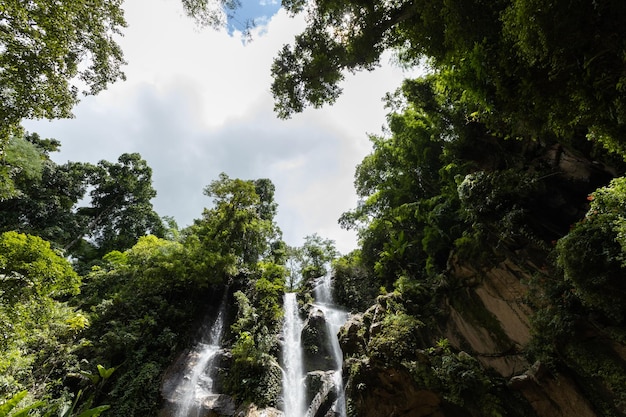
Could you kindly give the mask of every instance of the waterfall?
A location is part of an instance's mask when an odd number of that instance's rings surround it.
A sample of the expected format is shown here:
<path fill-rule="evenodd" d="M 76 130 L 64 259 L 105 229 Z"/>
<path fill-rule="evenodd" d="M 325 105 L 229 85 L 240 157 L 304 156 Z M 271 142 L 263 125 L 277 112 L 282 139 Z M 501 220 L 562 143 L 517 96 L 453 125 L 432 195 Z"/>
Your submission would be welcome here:
<path fill-rule="evenodd" d="M 214 395 L 213 391 L 213 379 L 211 363 L 220 349 L 220 343 L 224 328 L 224 318 L 226 306 L 227 292 L 226 290 L 223 299 L 221 303 L 217 317 L 203 341 L 196 346 L 194 355 L 195 357 L 195 362 L 189 371 L 183 377 L 176 391 L 180 392 L 180 397 L 176 410 L 175 417 L 195 417 L 199 415 L 204 400 Z"/>
<path fill-rule="evenodd" d="M 286 293 L 284 296 L 284 314 L 283 335 L 284 339 L 283 356 L 283 383 L 284 417 L 302 417 L 305 413 L 305 391 L 303 363 L 303 351 L 301 343 L 301 334 L 303 327 L 303 322 L 299 315 L 298 306 L 295 293 Z"/>
<path fill-rule="evenodd" d="M 347 312 L 336 308 L 333 301 L 331 283 L 331 275 L 328 274 L 322 278 L 314 290 L 314 294 L 316 302 L 315 306 L 322 311 L 325 317 L 328 333 L 330 337 L 329 343 L 330 343 L 334 360 L 337 365 L 337 369 L 335 369 L 334 380 L 338 395 L 335 412 L 338 417 L 346 417 L 346 412 L 345 395 L 342 376 L 343 356 L 338 340 L 337 335 L 341 327 L 346 321 L 348 316 Z"/>

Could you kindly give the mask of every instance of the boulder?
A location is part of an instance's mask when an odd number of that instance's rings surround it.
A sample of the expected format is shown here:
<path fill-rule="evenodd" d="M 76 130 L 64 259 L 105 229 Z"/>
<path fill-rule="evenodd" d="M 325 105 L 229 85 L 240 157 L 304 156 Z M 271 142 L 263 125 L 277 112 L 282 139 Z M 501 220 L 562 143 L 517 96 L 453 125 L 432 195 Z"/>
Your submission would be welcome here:
<path fill-rule="evenodd" d="M 332 371 L 314 371 L 308 373 L 306 381 L 307 391 L 306 402 L 310 405 L 308 415 L 314 417 L 325 417 L 329 412 L 335 408 L 335 404 L 338 397 L 338 389 L 335 377 L 336 372 Z"/>
<path fill-rule="evenodd" d="M 350 380 L 346 389 L 346 394 L 349 399 L 348 408 L 350 414 L 365 417 L 395 416 L 400 417 L 441 417 L 445 416 L 442 406 L 442 399 L 438 393 L 418 387 L 407 370 L 394 368 L 385 366 L 373 365 L 367 360 L 360 363 L 358 378 Z"/>
<path fill-rule="evenodd" d="M 304 363 L 305 371 L 324 370 L 333 370 L 338 368 L 339 366 L 333 357 L 332 347 L 328 342 L 329 339 L 328 328 L 324 314 L 320 309 L 312 308 L 302 330 L 302 344 L 304 352 Z"/>
<path fill-rule="evenodd" d="M 339 334 L 339 344 L 345 356 L 364 355 L 367 343 L 364 336 L 365 329 L 364 328 L 363 315 L 357 314 L 349 317 L 348 321 L 342 327 Z"/>
<path fill-rule="evenodd" d="M 206 416 L 209 417 L 217 416 L 222 417 L 227 417 L 234 416 L 236 411 L 236 405 L 234 399 L 230 396 L 222 394 L 218 394 L 210 398 L 206 398 L 202 403 L 202 411 L 206 411 Z"/>
<path fill-rule="evenodd" d="M 284 416 L 283 412 L 272 407 L 264 408 L 260 408 L 253 404 L 249 404 L 240 407 L 236 412 L 234 416 L 237 417 L 282 417 Z"/>

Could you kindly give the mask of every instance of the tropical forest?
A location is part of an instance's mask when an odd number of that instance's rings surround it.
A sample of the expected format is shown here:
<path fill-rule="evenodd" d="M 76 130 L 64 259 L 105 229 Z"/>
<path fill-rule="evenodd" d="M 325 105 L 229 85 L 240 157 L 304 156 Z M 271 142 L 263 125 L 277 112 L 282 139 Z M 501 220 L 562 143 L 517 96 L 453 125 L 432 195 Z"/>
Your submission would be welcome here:
<path fill-rule="evenodd" d="M 224 171 L 204 186 L 205 206 L 186 227 L 154 208 L 153 167 L 136 151 L 96 162 L 55 162 L 64 141 L 24 129 L 25 119 L 68 119 L 80 101 L 124 81 L 124 52 L 116 40 L 125 31 L 124 0 L 5 0 L 0 3 L 0 417 L 280 417 L 626 417 L 626 2 L 617 0 L 282 0 L 280 7 L 292 17 L 304 16 L 307 27 L 276 52 L 270 71 L 274 115 L 287 122 L 306 110 L 332 106 L 343 95 L 342 81 L 356 73 L 375 71 L 387 53 L 401 69 L 422 69 L 384 97 L 385 130 L 368 136 L 370 151 L 353 170 L 358 203 L 335 220 L 357 236 L 359 246 L 345 254 L 323 232 L 308 234 L 298 246 L 286 243 L 279 221 L 274 178 L 238 178 Z M 186 20 L 207 30 L 220 30 L 224 16 L 236 15 L 248 0 L 181 0 Z"/>

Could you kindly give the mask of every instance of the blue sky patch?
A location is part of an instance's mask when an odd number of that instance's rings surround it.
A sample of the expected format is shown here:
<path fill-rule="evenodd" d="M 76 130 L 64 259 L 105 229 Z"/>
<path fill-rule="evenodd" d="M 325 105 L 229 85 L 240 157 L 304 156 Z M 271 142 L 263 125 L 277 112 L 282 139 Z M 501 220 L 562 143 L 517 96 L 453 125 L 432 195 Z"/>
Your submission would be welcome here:
<path fill-rule="evenodd" d="M 244 31 L 252 25 L 260 26 L 266 24 L 273 15 L 277 13 L 281 6 L 280 0 L 241 0 L 241 6 L 234 11 L 231 11 L 232 16 L 228 16 L 227 27 L 229 35 L 236 31 Z"/>

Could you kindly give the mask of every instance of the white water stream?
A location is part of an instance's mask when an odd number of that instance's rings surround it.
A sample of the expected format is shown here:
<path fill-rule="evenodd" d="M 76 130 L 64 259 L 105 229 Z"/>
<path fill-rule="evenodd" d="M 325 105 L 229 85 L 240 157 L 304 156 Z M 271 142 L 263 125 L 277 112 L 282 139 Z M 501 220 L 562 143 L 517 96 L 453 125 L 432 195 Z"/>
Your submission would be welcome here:
<path fill-rule="evenodd" d="M 176 411 L 175 417 L 196 417 L 200 415 L 203 400 L 207 399 L 213 395 L 212 361 L 220 349 L 220 343 L 224 329 L 224 318 L 226 303 L 226 293 L 223 299 L 217 316 L 204 343 L 199 343 L 195 350 L 195 362 L 190 371 L 183 378 L 177 389 L 181 394 Z"/>
<path fill-rule="evenodd" d="M 325 317 L 327 329 L 330 338 L 329 342 L 331 346 L 334 361 L 337 365 L 334 375 L 334 380 L 338 395 L 335 412 L 338 417 L 346 417 L 346 412 L 345 395 L 342 376 L 343 356 L 338 340 L 337 335 L 341 327 L 346 321 L 348 317 L 348 313 L 342 310 L 336 308 L 333 301 L 331 283 L 331 275 L 327 273 L 319 282 L 314 291 L 314 295 L 316 302 L 314 306 L 321 310 Z"/>
<path fill-rule="evenodd" d="M 284 296 L 284 310 L 285 318 L 283 326 L 283 336 L 284 340 L 283 357 L 283 385 L 284 417 L 304 417 L 306 407 L 305 400 L 305 375 L 303 367 L 303 350 L 301 342 L 301 335 L 304 324 L 299 315 L 298 306 L 295 293 L 286 293 Z"/>

